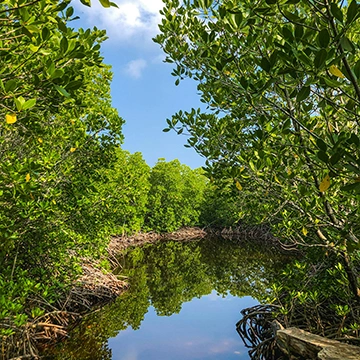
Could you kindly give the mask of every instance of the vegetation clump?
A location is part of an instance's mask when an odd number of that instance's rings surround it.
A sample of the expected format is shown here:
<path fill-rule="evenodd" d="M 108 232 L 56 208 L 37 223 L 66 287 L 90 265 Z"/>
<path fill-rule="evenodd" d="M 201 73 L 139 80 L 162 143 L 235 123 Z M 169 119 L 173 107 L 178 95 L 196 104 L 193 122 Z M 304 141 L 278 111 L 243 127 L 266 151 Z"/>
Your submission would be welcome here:
<path fill-rule="evenodd" d="M 0 133 L 0 227 L 0 329 L 2 356 L 7 356 L 17 334 L 41 333 L 44 338 L 62 334 L 71 312 L 60 322 L 60 316 L 74 298 L 79 309 L 92 307 L 84 296 L 75 297 L 74 280 L 82 278 L 84 291 L 88 270 L 101 276 L 111 269 L 107 251 L 111 235 L 124 235 L 142 231 L 171 232 L 186 226 L 230 227 L 246 224 L 262 224 L 269 238 L 280 240 L 285 248 L 301 248 L 305 258 L 288 268 L 281 283 L 275 283 L 276 301 L 282 304 L 283 316 L 288 315 L 294 307 L 313 310 L 306 319 L 312 319 L 315 311 L 328 314 L 320 304 L 327 304 L 340 322 L 336 335 L 357 336 L 360 322 L 358 308 L 360 300 L 359 272 L 360 205 L 360 139 L 359 130 L 360 88 L 359 25 L 360 7 L 356 0 L 345 2 L 334 0 L 252 0 L 192 1 L 164 0 L 163 19 L 156 39 L 167 55 L 166 61 L 175 64 L 176 86 L 185 76 L 196 80 L 206 110 L 180 111 L 167 121 L 169 130 L 189 133 L 188 144 L 207 159 L 205 168 L 193 170 L 175 160 L 168 162 L 162 159 L 151 169 L 139 153 L 131 154 L 121 149 L 123 120 L 111 105 L 110 86 L 112 75 L 110 67 L 104 64 L 100 52 L 101 43 L 107 38 L 105 32 L 98 29 L 73 29 L 69 25 L 76 17 L 70 1 L 36 0 L 5 0 L 0 5 Z M 17 351 L 19 355 L 37 356 L 33 341 L 36 335 Z M 328 334 L 326 320 L 309 321 L 308 327 Z M 99 0 L 104 7 L 115 6 L 107 0 Z M 97 264 L 97 270 L 87 268 L 88 261 Z M 301 289 L 294 290 L 294 284 L 304 284 Z"/>
<path fill-rule="evenodd" d="M 359 28 L 360 8 L 357 1 L 319 0 L 260 0 L 255 2 L 250 0 L 201 0 L 191 1 L 165 0 L 159 34 L 155 39 L 167 55 L 166 62 L 173 63 L 177 86 L 184 78 L 192 78 L 197 82 L 201 100 L 207 107 L 203 109 L 181 110 L 170 119 L 166 129 L 189 135 L 188 145 L 207 158 L 205 172 L 212 183 L 220 191 L 226 189 L 237 198 L 239 221 L 270 225 L 272 234 L 288 246 L 301 248 L 307 255 L 302 262 L 290 268 L 282 289 L 286 295 L 285 308 L 290 311 L 294 305 L 308 304 L 308 309 L 320 309 L 322 304 L 328 304 L 333 313 L 347 321 L 352 319 L 348 325 L 337 323 L 342 331 L 349 326 L 356 332 L 359 323 L 358 306 L 360 299 L 359 273 L 360 225 L 360 138 L 359 132 L 360 86 Z M 311 321 L 310 328 L 326 326 L 324 321 L 316 325 Z"/>

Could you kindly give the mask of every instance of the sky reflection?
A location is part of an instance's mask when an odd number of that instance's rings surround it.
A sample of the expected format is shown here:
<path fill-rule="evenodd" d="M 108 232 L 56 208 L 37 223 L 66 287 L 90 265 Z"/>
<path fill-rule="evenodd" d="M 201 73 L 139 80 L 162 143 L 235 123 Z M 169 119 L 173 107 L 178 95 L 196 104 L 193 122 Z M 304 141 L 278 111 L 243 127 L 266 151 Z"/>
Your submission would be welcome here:
<path fill-rule="evenodd" d="M 218 360 L 222 359 L 233 360 L 249 359 L 246 349 L 236 331 L 235 324 L 241 317 L 240 310 L 258 303 L 250 297 L 239 298 L 229 295 L 223 297 L 214 291 L 210 294 L 199 298 L 195 298 L 191 301 L 183 304 L 180 313 L 169 316 L 158 316 L 151 306 L 143 321 L 139 330 L 133 330 L 129 328 L 125 331 L 121 331 L 115 338 L 109 339 L 109 346 L 112 351 L 112 360 L 175 360 L 194 359 Z"/>

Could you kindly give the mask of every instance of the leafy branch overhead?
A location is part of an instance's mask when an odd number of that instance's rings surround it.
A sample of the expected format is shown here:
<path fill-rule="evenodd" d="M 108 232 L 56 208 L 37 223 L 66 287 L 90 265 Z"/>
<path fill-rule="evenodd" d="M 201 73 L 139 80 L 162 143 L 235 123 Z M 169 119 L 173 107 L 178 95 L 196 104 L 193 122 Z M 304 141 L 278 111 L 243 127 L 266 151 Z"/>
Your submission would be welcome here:
<path fill-rule="evenodd" d="M 69 1 L 60 2 L 49 0 L 26 1 L 6 0 L 0 4 L 0 129 L 1 133 L 0 148 L 1 157 L 0 172 L 0 218 L 1 228 L 0 263 L 0 293 L 8 295 L 0 298 L 0 325 L 7 325 L 0 334 L 8 336 L 14 333 L 14 328 L 24 325 L 32 314 L 42 314 L 41 305 L 35 301 L 31 314 L 25 306 L 30 294 L 33 299 L 46 299 L 45 303 L 54 303 L 63 293 L 68 285 L 80 270 L 78 257 L 91 253 L 98 257 L 105 248 L 104 240 L 110 229 L 99 225 L 102 221 L 105 225 L 108 214 L 102 206 L 97 188 L 104 184 L 104 172 L 116 162 L 116 151 L 122 140 L 122 119 L 111 105 L 110 86 L 112 75 L 110 67 L 104 64 L 100 51 L 101 43 L 106 39 L 105 30 L 75 30 L 66 24 L 77 18 Z"/>
<path fill-rule="evenodd" d="M 222 186 L 232 183 L 234 193 L 242 194 L 243 202 L 241 210 L 244 217 L 254 221 L 271 223 L 275 234 L 298 244 L 327 248 L 341 257 L 347 267 L 351 267 L 347 254 L 354 254 L 359 250 L 360 226 L 359 220 L 360 180 L 360 87 L 359 25 L 360 5 L 354 0 L 347 3 L 334 0 L 269 0 L 249 1 L 225 0 L 219 1 L 205 0 L 189 1 L 165 0 L 160 33 L 155 39 L 167 55 L 166 61 L 175 65 L 172 73 L 176 78 L 176 85 L 187 76 L 197 81 L 201 99 L 207 108 L 181 111 L 168 120 L 168 128 L 179 133 L 185 131 L 189 134 L 188 144 L 207 158 L 207 174 Z M 355 294 L 357 286 L 354 275 L 350 280 Z"/>

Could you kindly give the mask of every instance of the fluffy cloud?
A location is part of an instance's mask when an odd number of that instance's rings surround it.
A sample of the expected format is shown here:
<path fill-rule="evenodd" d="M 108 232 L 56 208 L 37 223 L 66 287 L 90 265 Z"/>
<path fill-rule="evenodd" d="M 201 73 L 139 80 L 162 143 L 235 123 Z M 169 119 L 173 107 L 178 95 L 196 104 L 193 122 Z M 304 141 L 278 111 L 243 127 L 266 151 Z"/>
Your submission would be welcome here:
<path fill-rule="evenodd" d="M 138 40 L 142 43 L 144 40 L 150 42 L 152 37 L 158 32 L 158 24 L 162 18 L 158 11 L 164 6 L 162 0 L 113 0 L 119 7 L 104 8 L 100 5 L 98 0 L 93 0 L 91 8 L 88 8 L 82 5 L 77 6 L 79 12 L 85 13 L 85 17 L 80 15 L 82 19 L 89 25 L 95 25 L 99 28 L 106 29 L 111 41 L 115 40 L 124 42 Z"/>
<path fill-rule="evenodd" d="M 143 59 L 135 59 L 137 60 L 133 60 L 128 63 L 125 68 L 125 73 L 126 73 L 131 77 L 135 78 L 136 79 L 140 78 L 142 74 L 142 72 L 145 68 L 147 66 L 147 62 Z"/>

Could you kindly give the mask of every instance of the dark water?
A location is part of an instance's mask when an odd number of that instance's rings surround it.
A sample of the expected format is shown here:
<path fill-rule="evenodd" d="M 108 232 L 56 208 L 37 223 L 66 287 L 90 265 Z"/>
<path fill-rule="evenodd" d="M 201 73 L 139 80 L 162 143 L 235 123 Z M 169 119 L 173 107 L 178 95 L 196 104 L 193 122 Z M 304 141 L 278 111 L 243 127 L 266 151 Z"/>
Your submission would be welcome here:
<path fill-rule="evenodd" d="M 241 318 L 240 310 L 266 300 L 270 293 L 270 284 L 284 266 L 285 259 L 253 244 L 235 242 L 218 239 L 207 239 L 193 242 L 163 242 L 127 251 L 120 259 L 122 266 L 120 274 L 127 277 L 131 287 L 129 291 L 112 303 L 91 316 L 72 332 L 70 339 L 56 350 L 56 354 L 47 358 L 90 360 L 166 360 L 195 359 L 200 360 L 249 359 L 247 351 L 235 329 L 236 322 Z"/>

